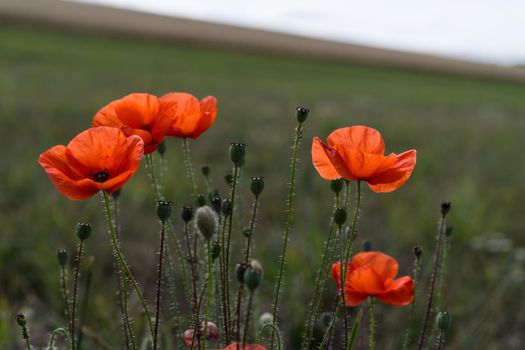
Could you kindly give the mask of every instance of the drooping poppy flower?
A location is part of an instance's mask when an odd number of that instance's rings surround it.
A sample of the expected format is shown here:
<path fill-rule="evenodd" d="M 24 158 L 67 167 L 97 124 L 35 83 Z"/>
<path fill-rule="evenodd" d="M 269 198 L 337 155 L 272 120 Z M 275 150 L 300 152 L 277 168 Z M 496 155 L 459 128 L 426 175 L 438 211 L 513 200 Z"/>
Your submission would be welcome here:
<path fill-rule="evenodd" d="M 327 146 L 318 137 L 314 138 L 311 151 L 313 164 L 316 169 L 323 178 L 329 180 L 341 178 L 351 181 L 365 181 L 374 192 L 391 192 L 402 186 L 409 178 L 416 164 L 416 150 L 410 150 L 398 155 L 394 153 L 385 156 L 385 146 L 381 134 L 375 129 L 363 126 L 354 126 L 335 130 L 327 137 Z"/>
<path fill-rule="evenodd" d="M 213 96 L 207 96 L 200 101 L 191 94 L 176 92 L 164 95 L 160 99 L 162 105 L 167 104 L 167 109 L 171 111 L 173 105 L 177 105 L 175 112 L 171 113 L 172 123 L 168 135 L 176 137 L 196 139 L 214 123 L 217 113 L 217 99 Z"/>
<path fill-rule="evenodd" d="M 379 252 L 363 252 L 355 255 L 352 259 L 347 268 L 346 279 L 344 283 L 345 302 L 347 306 L 355 306 L 360 304 L 370 296 L 375 297 L 384 303 L 399 306 L 404 306 L 410 304 L 414 298 L 414 287 L 413 280 L 410 276 L 406 276 L 395 279 L 398 272 L 398 264 L 396 260 L 386 254 Z M 337 262 L 332 265 L 332 275 L 340 292 L 341 273 L 340 262 Z"/>
<path fill-rule="evenodd" d="M 139 167 L 143 154 L 143 140 L 138 136 L 133 135 L 128 138 L 119 128 L 107 127 L 95 127 L 78 134 L 67 146 L 58 145 L 41 154 L 38 160 L 59 192 L 68 198 L 74 200 L 88 199 L 102 189 L 112 193 L 120 188 L 129 180 Z"/>
<path fill-rule="evenodd" d="M 153 152 L 162 141 L 170 129 L 173 119 L 173 114 L 176 110 L 176 103 L 173 101 L 161 104 L 158 97 L 147 93 L 132 93 L 120 99 L 113 101 L 98 111 L 93 119 L 93 126 L 107 126 L 119 128 L 127 135 L 138 135 L 144 140 L 144 149 L 145 155 Z"/>
<path fill-rule="evenodd" d="M 244 350 L 268 350 L 263 345 L 255 344 L 245 344 L 244 348 L 243 349 L 242 344 L 234 342 L 235 343 L 232 343 L 226 347 L 221 350 L 235 350 L 239 349 Z"/>

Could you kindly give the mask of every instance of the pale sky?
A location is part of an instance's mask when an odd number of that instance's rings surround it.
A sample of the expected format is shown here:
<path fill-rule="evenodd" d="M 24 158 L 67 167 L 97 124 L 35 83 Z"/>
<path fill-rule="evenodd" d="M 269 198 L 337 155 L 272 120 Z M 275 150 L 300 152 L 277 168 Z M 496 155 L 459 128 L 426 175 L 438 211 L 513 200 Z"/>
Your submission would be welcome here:
<path fill-rule="evenodd" d="M 483 62 L 508 65 L 525 64 L 525 0 L 369 0 L 363 1 L 345 0 L 163 0 L 73 0 L 78 1 L 96 3 L 156 13 L 238 25 L 380 47 L 428 53 Z"/>

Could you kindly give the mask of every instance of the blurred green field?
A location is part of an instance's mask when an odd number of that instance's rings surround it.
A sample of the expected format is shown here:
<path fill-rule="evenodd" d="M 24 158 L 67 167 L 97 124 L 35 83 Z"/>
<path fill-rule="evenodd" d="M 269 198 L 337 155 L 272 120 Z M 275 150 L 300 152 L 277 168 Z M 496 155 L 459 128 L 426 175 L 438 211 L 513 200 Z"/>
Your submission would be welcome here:
<path fill-rule="evenodd" d="M 456 319 L 447 341 L 450 349 L 522 349 L 525 343 L 524 258 L 525 238 L 525 165 L 523 153 L 525 129 L 525 84 L 433 74 L 407 70 L 320 61 L 127 38 L 99 36 L 5 23 L 0 25 L 0 236 L 0 349 L 15 349 L 21 340 L 13 318 L 21 308 L 28 307 L 35 341 L 43 346 L 48 333 L 62 322 L 58 275 L 55 252 L 58 247 L 75 248 L 74 225 L 79 221 L 93 222 L 94 233 L 87 245 L 87 254 L 95 257 L 94 273 L 95 287 L 86 326 L 110 343 L 119 324 L 107 325 L 118 318 L 112 297 L 112 259 L 99 197 L 83 202 L 70 202 L 58 194 L 36 161 L 40 153 L 56 144 L 64 144 L 90 125 L 92 116 L 101 106 L 128 93 L 145 91 L 160 95 L 170 91 L 187 91 L 197 96 L 216 95 L 219 101 L 219 113 L 215 126 L 191 145 L 196 172 L 202 163 L 210 163 L 214 180 L 222 193 L 227 193 L 222 177 L 230 166 L 226 149 L 231 141 L 247 142 L 247 159 L 243 178 L 265 175 L 267 186 L 261 198 L 261 215 L 256 231 L 256 257 L 260 255 L 266 276 L 260 303 L 261 312 L 269 308 L 284 218 L 284 206 L 296 105 L 305 105 L 311 110 L 304 135 L 299 168 L 296 218 L 291 240 L 281 322 L 291 345 L 300 342 L 299 328 L 307 305 L 327 229 L 333 198 L 328 186 L 311 166 L 309 151 L 313 135 L 324 139 L 332 129 L 361 123 L 381 130 L 389 151 L 399 152 L 412 148 L 418 149 L 418 163 L 412 178 L 397 192 L 381 195 L 365 189 L 359 241 L 368 240 L 377 248 L 399 259 L 402 273 L 411 273 L 411 248 L 420 243 L 425 251 L 425 263 L 430 261 L 441 200 L 451 200 L 453 207 L 449 221 L 455 228 L 444 303 Z M 158 239 L 153 197 L 144 168 L 126 186 L 122 195 L 123 249 L 150 297 L 153 293 L 155 251 Z M 178 208 L 190 201 L 179 139 L 168 141 L 167 192 Z M 408 310 L 379 305 L 381 328 L 378 337 L 379 349 L 397 349 L 402 339 Z M 247 181 L 243 182 L 244 208 L 249 206 Z M 327 292 L 327 305 L 334 298 Z"/>

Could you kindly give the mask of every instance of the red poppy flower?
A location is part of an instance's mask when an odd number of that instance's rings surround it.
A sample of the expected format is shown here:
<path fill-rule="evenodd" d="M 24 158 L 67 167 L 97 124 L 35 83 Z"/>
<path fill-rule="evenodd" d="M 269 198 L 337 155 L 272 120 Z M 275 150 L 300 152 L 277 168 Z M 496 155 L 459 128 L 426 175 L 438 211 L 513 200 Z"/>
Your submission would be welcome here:
<path fill-rule="evenodd" d="M 263 346 L 258 344 L 245 344 L 244 348 L 243 349 L 242 344 L 233 342 L 235 343 L 232 343 L 226 347 L 221 350 L 235 350 L 239 349 L 246 350 L 266 350 L 266 347 Z"/>
<path fill-rule="evenodd" d="M 165 103 L 161 104 L 158 97 L 145 93 L 133 93 L 110 103 L 97 112 L 93 119 L 93 126 L 107 126 L 120 128 L 127 136 L 134 135 L 140 136 L 144 142 L 144 149 L 145 155 L 153 152 L 162 141 L 169 130 L 172 123 L 173 114 L 176 110 L 176 106 L 174 102 Z"/>
<path fill-rule="evenodd" d="M 346 279 L 344 283 L 345 302 L 347 306 L 355 306 L 361 304 L 367 297 L 372 296 L 377 298 L 384 303 L 399 306 L 404 306 L 410 304 L 414 298 L 414 286 L 412 278 L 408 276 L 394 279 L 398 272 L 398 264 L 396 260 L 386 254 L 379 252 L 364 252 L 356 254 L 348 265 Z M 337 262 L 332 265 L 332 275 L 337 284 L 339 291 L 341 288 L 340 283 L 341 275 L 340 262 Z"/>
<path fill-rule="evenodd" d="M 161 104 L 170 106 L 176 105 L 176 109 L 171 116 L 173 121 L 170 129 L 167 135 L 178 137 L 196 139 L 214 123 L 217 113 L 217 99 L 212 96 L 208 96 L 200 101 L 192 95 L 187 93 L 169 93 L 160 98 Z M 171 111 L 171 107 L 167 108 Z"/>
<path fill-rule="evenodd" d="M 143 140 L 137 136 L 127 137 L 119 128 L 105 127 L 97 127 L 86 130 L 75 137 L 67 146 L 59 145 L 52 148 L 40 155 L 39 162 L 46 172 L 58 191 L 68 198 L 74 200 L 88 199 L 102 189 L 110 193 L 119 189 L 130 179 L 137 169 L 143 156 Z"/>
<path fill-rule="evenodd" d="M 376 192 L 391 192 L 402 186 L 409 178 L 416 164 L 416 150 L 410 150 L 399 155 L 392 153 L 384 156 L 385 146 L 381 134 L 375 129 L 363 126 L 354 126 L 335 130 L 328 137 L 326 146 L 318 137 L 314 138 L 312 146 L 312 158 L 314 166 L 323 178 L 329 180 L 340 178 L 367 182 L 370 188 Z"/>

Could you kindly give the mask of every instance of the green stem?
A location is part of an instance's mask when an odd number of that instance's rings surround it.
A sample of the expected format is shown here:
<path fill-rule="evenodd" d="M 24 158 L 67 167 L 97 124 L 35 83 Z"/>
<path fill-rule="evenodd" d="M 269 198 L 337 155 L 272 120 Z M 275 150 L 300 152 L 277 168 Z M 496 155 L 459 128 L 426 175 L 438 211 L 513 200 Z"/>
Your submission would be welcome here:
<path fill-rule="evenodd" d="M 64 266 L 61 266 L 60 273 L 62 296 L 64 300 L 65 309 L 64 310 L 66 318 L 68 322 L 69 333 L 70 331 L 71 333 L 71 321 L 69 307 L 68 295 L 67 282 L 67 274 L 66 270 Z"/>
<path fill-rule="evenodd" d="M 273 302 L 272 313 L 273 319 L 276 324 L 278 324 L 277 319 L 277 311 L 279 302 L 280 292 L 286 260 L 286 254 L 289 235 L 293 222 L 293 210 L 295 186 L 297 165 L 299 144 L 302 137 L 302 123 L 298 123 L 295 134 L 293 150 L 289 191 L 287 199 L 287 206 L 286 211 L 287 215 L 283 237 L 283 244 L 280 259 L 280 264 L 279 269 Z M 271 344 L 270 348 L 273 349 L 274 340 L 274 336 L 272 333 Z"/>
<path fill-rule="evenodd" d="M 203 287 L 200 294 L 197 309 L 197 315 L 199 316 L 205 292 L 206 290 L 207 292 L 208 277 L 204 282 Z M 193 349 L 195 344 L 196 337 L 198 333 L 199 325 L 199 317 L 196 317 L 197 320 L 194 326 L 194 331 L 191 344 L 190 345 L 190 349 Z"/>
<path fill-rule="evenodd" d="M 347 350 L 352 350 L 356 339 L 357 339 L 357 334 L 359 330 L 363 313 L 362 309 L 360 309 L 356 317 L 352 326 L 352 330 L 350 339 L 348 345 Z"/>
<path fill-rule="evenodd" d="M 208 280 L 207 289 L 207 297 L 205 309 L 204 333 L 203 336 L 203 349 L 206 349 L 207 333 L 208 327 L 209 311 L 211 302 L 212 294 L 213 277 L 212 276 L 212 266 L 211 243 L 211 239 L 207 240 L 208 259 L 207 280 Z"/>
<path fill-rule="evenodd" d="M 219 265 L 221 284 L 221 303 L 223 314 L 223 322 L 224 332 L 226 340 L 226 344 L 230 344 L 230 326 L 228 323 L 228 303 L 226 291 L 226 281 L 225 256 L 225 234 L 227 222 L 232 215 L 226 215 L 223 220 L 220 240 L 221 248 L 221 253 L 219 256 Z"/>
<path fill-rule="evenodd" d="M 344 347 L 346 347 L 348 343 L 348 324 L 346 308 L 345 284 L 346 278 L 346 268 L 347 264 L 347 260 L 343 260 L 344 249 L 343 246 L 342 230 L 341 226 L 337 226 L 337 234 L 339 238 L 340 248 L 340 280 L 339 282 L 341 287 L 340 288 L 342 309 L 342 313 L 344 328 Z"/>
<path fill-rule="evenodd" d="M 247 242 L 245 252 L 245 263 L 249 263 L 250 256 L 251 240 L 255 224 L 257 212 L 258 204 L 258 196 L 255 196 L 253 206 L 249 229 L 249 235 L 247 239 Z"/>
<path fill-rule="evenodd" d="M 73 343 L 72 344 L 72 349 L 75 350 L 76 348 L 75 324 L 76 322 L 76 309 L 78 289 L 78 284 L 80 265 L 81 260 L 83 251 L 83 240 L 80 240 L 78 247 L 75 264 L 74 280 L 73 289 L 72 311 L 71 316 L 72 323 L 71 324 L 71 334 Z"/>
<path fill-rule="evenodd" d="M 80 321 L 77 339 L 78 350 L 82 350 L 83 338 L 83 328 L 86 321 L 87 311 L 93 276 L 92 268 L 92 264 L 89 264 L 87 269 L 86 274 L 84 289 L 84 295 L 82 301 L 80 312 Z"/>
<path fill-rule="evenodd" d="M 260 339 L 263 333 L 266 329 L 268 327 L 272 328 L 272 338 L 274 334 L 275 335 L 277 339 L 277 344 L 278 350 L 281 350 L 282 348 L 282 343 L 279 330 L 277 326 L 273 323 L 267 323 L 262 327 L 259 337 Z"/>
<path fill-rule="evenodd" d="M 69 344 L 71 348 L 71 344 L 72 344 L 71 338 L 68 332 L 63 328 L 56 328 L 52 333 L 48 346 L 48 350 L 55 350 L 54 344 L 55 342 L 56 337 L 60 332 L 63 333 Z"/>
<path fill-rule="evenodd" d="M 156 200 L 160 200 L 163 199 L 160 186 L 157 178 L 154 163 L 152 154 L 150 153 L 145 156 L 146 160 L 146 164 L 155 195 Z"/>
<path fill-rule="evenodd" d="M 242 339 L 242 349 L 244 350 L 245 348 L 249 326 L 250 315 L 251 313 L 251 309 L 253 301 L 254 290 L 250 290 L 246 312 L 244 326 L 244 331 Z"/>
<path fill-rule="evenodd" d="M 127 275 L 129 279 L 132 283 L 135 290 L 141 302 L 143 310 L 145 314 L 151 336 L 153 337 L 154 333 L 153 326 L 151 319 L 151 315 L 147 306 L 145 299 L 135 278 L 129 267 L 126 262 L 120 248 L 116 235 L 111 205 L 108 193 L 104 190 L 102 191 L 104 200 L 106 213 L 108 222 L 109 230 L 114 251 L 118 259 L 120 266 L 121 270 Z M 132 328 L 128 323 L 128 329 Z"/>
<path fill-rule="evenodd" d="M 369 348 L 370 350 L 374 350 L 375 348 L 375 329 L 376 325 L 375 318 L 375 302 L 372 297 L 369 297 Z"/>
<path fill-rule="evenodd" d="M 187 138 L 183 138 L 182 140 L 184 157 L 186 170 L 188 178 L 189 178 L 194 198 L 195 200 L 197 197 L 197 186 L 195 181 L 191 156 L 189 144 Z"/>
<path fill-rule="evenodd" d="M 325 332 L 321 342 L 318 349 L 320 350 L 324 349 L 325 345 L 327 344 L 330 337 L 332 331 L 335 325 L 335 322 L 341 306 L 341 303 L 338 302 L 336 305 L 336 308 L 333 314 L 329 324 Z"/>
<path fill-rule="evenodd" d="M 27 350 L 31 350 L 30 338 L 28 333 L 26 325 L 25 327 L 24 325 L 22 330 L 23 334 L 23 337 L 25 341 L 26 348 Z"/>
<path fill-rule="evenodd" d="M 421 266 L 421 257 L 416 255 L 414 259 L 414 278 L 413 280 L 415 293 L 414 294 L 414 300 L 412 301 L 410 313 L 407 328 L 403 345 L 402 350 L 407 350 L 409 346 L 412 341 L 412 337 L 415 317 L 417 290 L 419 277 Z"/>
<path fill-rule="evenodd" d="M 162 280 L 162 270 L 164 251 L 165 232 L 166 226 L 165 222 L 162 222 L 161 227 L 161 235 L 159 253 L 158 273 L 156 289 L 156 310 L 155 325 L 153 341 L 153 350 L 156 350 L 159 342 L 158 339 L 158 332 L 160 317 L 161 288 Z"/>
<path fill-rule="evenodd" d="M 362 192 L 361 189 L 361 181 L 357 181 L 357 196 L 355 212 L 351 229 L 350 236 L 345 254 L 345 258 L 344 261 L 348 262 L 352 246 L 354 241 L 357 234 L 356 229 L 357 224 L 359 216 L 360 205 Z M 344 269 L 344 277 L 346 281 L 347 269 L 347 264 L 345 264 Z"/>

